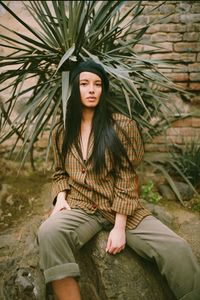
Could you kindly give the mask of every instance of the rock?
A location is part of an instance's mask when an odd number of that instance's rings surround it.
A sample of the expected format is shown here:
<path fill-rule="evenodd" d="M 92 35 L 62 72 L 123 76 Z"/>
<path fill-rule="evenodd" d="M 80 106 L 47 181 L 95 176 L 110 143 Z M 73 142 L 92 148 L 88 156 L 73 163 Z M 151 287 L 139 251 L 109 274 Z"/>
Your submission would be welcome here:
<path fill-rule="evenodd" d="M 5 300 L 45 300 L 45 296 L 43 292 L 44 288 L 41 288 L 41 282 L 39 285 L 38 279 L 43 277 L 39 270 L 34 270 L 30 268 L 22 268 L 12 272 L 12 274 L 5 280 L 3 290 L 3 295 Z M 42 279 L 42 281 L 44 287 L 44 282 Z"/>
<path fill-rule="evenodd" d="M 175 220 L 174 216 L 168 212 L 166 208 L 158 204 L 154 204 L 150 203 L 145 200 L 141 199 L 141 203 L 156 217 L 162 222 L 169 227 L 173 228 L 173 224 Z"/>
<path fill-rule="evenodd" d="M 76 255 L 81 271 L 80 283 L 82 296 L 82 300 L 131 300 L 135 299 L 148 300 L 175 300 L 167 285 L 165 280 L 160 274 L 155 264 L 153 264 L 143 259 L 127 246 L 125 250 L 121 253 L 116 255 L 110 255 L 105 252 L 106 244 L 109 232 L 103 231 L 96 236 L 79 251 Z M 54 300 L 53 296 L 50 293 L 47 297 L 43 274 L 40 269 L 39 264 L 38 246 L 36 237 L 39 226 L 44 219 L 44 213 L 47 208 L 49 209 L 49 186 L 47 185 L 43 194 L 42 192 L 40 201 L 41 205 L 35 214 L 28 218 L 24 214 L 24 220 L 20 222 L 16 228 L 10 228 L 5 230 L 0 239 L 0 248 L 1 252 L 0 259 L 0 299 L 5 300 Z M 191 219 L 185 226 L 181 236 L 192 237 L 191 244 L 199 259 L 200 252 L 198 235 L 200 223 L 199 219 Z M 159 205 L 154 205 L 154 209 L 160 217 L 163 213 L 162 209 L 157 209 Z M 167 223 L 169 220 L 166 213 L 164 218 Z M 178 229 L 183 227 L 179 223 L 177 227 Z M 193 233 L 187 236 L 187 232 Z M 192 231 L 195 225 L 195 232 Z"/>
<path fill-rule="evenodd" d="M 153 300 L 163 300 L 174 299 L 164 279 L 159 273 L 157 267 L 153 264 L 142 259 L 128 247 L 121 253 L 117 255 L 110 255 L 105 252 L 105 249 L 108 236 L 108 232 L 103 231 L 95 237 L 76 254 L 80 267 L 81 273 L 80 284 L 82 296 L 82 300 L 130 300 L 134 299 Z M 2 295 L 4 300 L 38 300 L 53 299 L 51 295 L 45 296 L 45 288 L 43 275 L 39 267 L 39 260 L 37 244 L 33 239 L 34 234 L 30 234 L 30 228 L 34 228 L 33 224 L 25 229 L 25 235 L 15 245 L 21 252 L 15 253 L 11 264 L 8 256 L 2 269 L 6 270 L 6 276 L 4 272 Z M 8 248 L 9 242 L 5 243 L 8 254 L 14 250 Z M 38 225 L 38 222 L 34 222 L 35 226 Z M 11 242 L 14 239 L 10 238 Z M 30 235 L 29 239 L 26 237 Z"/>
<path fill-rule="evenodd" d="M 99 233 L 96 237 L 81 249 L 77 256 L 81 270 L 82 275 L 80 279 L 80 284 L 82 292 L 82 296 L 83 300 L 131 300 L 135 299 L 152 300 L 171 300 L 175 299 L 168 287 L 164 278 L 159 273 L 157 267 L 153 264 L 141 258 L 128 247 L 121 253 L 116 255 L 110 255 L 105 252 L 106 244 L 109 233 L 104 231 Z"/>
<path fill-rule="evenodd" d="M 193 197 L 194 193 L 194 192 L 188 184 L 183 182 L 178 182 L 176 181 L 174 182 L 181 195 L 182 199 L 186 201 L 190 200 Z"/>
<path fill-rule="evenodd" d="M 193 197 L 194 193 L 194 192 L 188 184 L 183 182 L 174 181 L 174 183 L 181 196 L 182 200 L 188 201 Z M 162 195 L 164 199 L 171 200 L 177 200 L 177 196 L 176 195 L 170 186 L 165 184 L 161 184 L 163 185 L 158 186 L 158 189 L 161 194 Z"/>
<path fill-rule="evenodd" d="M 160 194 L 161 194 L 163 198 L 167 200 L 171 200 L 175 201 L 177 198 L 173 191 L 172 191 L 171 187 L 165 184 L 162 184 L 158 186 L 158 190 Z"/>

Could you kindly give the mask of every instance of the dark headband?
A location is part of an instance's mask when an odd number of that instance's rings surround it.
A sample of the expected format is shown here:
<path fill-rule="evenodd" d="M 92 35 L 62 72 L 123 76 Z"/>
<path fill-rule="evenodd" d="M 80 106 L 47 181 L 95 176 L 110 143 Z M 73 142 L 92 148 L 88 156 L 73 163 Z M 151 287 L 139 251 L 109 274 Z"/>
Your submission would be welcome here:
<path fill-rule="evenodd" d="M 70 76 L 71 81 L 73 81 L 77 75 L 78 75 L 82 72 L 90 72 L 95 74 L 99 76 L 101 79 L 106 91 L 108 91 L 109 87 L 109 82 L 108 77 L 103 67 L 99 64 L 94 62 L 95 61 L 90 60 L 83 62 L 79 63 L 71 73 Z"/>

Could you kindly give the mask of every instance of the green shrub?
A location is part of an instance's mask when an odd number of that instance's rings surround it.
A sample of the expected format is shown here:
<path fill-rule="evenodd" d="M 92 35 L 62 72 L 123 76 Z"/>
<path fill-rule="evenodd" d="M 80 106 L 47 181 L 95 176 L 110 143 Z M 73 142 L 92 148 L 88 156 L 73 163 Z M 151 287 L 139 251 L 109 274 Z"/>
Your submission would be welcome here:
<path fill-rule="evenodd" d="M 141 197 L 145 200 L 151 203 L 156 204 L 163 198 L 159 195 L 160 194 L 153 189 L 155 189 L 154 187 L 154 183 L 151 181 L 149 181 L 146 185 L 142 185 L 141 188 Z"/>
<path fill-rule="evenodd" d="M 171 168 L 171 172 L 174 176 L 181 177 L 183 175 L 188 179 L 193 186 L 197 188 L 200 187 L 200 148 L 199 137 L 198 139 L 194 139 L 189 143 L 185 144 L 185 147 L 179 148 L 181 147 L 174 146 L 175 150 L 175 151 L 171 152 L 171 157 L 169 161 L 167 162 L 167 166 L 170 171 Z"/>

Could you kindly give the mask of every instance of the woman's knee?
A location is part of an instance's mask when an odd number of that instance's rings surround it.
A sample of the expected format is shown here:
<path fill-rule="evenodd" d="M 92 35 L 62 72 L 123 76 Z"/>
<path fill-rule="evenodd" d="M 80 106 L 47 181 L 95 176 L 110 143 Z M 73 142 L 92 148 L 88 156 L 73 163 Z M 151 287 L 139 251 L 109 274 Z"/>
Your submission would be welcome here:
<path fill-rule="evenodd" d="M 52 218 L 50 217 L 45 221 L 41 224 L 38 230 L 38 239 L 39 245 L 43 245 L 46 247 L 50 247 L 56 244 L 57 245 L 61 245 L 65 244 L 65 247 L 69 246 L 71 248 L 75 247 L 78 242 L 78 238 L 76 233 L 73 229 L 67 228 L 67 224 L 66 223 L 64 227 L 62 223 L 63 222 L 58 222 L 57 218 L 56 221 Z"/>
<path fill-rule="evenodd" d="M 191 252 L 191 250 L 190 246 L 187 242 L 186 240 L 179 236 L 176 236 L 178 237 L 174 240 L 173 244 L 173 248 L 176 252 L 178 256 L 180 255 L 184 255 L 183 256 L 189 252 Z"/>
<path fill-rule="evenodd" d="M 38 239 L 39 243 L 48 239 L 52 239 L 51 240 L 58 234 L 59 230 L 58 226 L 49 218 L 43 222 L 40 226 L 38 230 Z"/>

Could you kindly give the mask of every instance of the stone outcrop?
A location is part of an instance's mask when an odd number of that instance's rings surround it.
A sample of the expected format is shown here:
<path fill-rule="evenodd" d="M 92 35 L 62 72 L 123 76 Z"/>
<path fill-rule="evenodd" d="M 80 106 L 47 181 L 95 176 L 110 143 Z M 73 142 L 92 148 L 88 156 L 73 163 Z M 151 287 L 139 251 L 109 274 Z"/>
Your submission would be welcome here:
<path fill-rule="evenodd" d="M 116 255 L 110 255 L 105 252 L 108 232 L 103 231 L 95 237 L 76 254 L 77 260 L 79 263 L 81 271 L 80 285 L 83 300 L 131 300 L 135 299 L 152 300 L 173 300 L 174 298 L 167 285 L 165 280 L 158 271 L 157 267 L 153 264 L 141 258 L 128 247 L 121 253 Z M 45 218 L 45 214 L 49 209 L 49 184 L 45 184 L 41 197 L 35 205 L 40 205 L 40 209 L 29 218 L 24 214 L 23 221 L 21 220 L 19 224 L 4 230 L 0 238 L 0 299 L 5 300 L 54 300 L 49 290 L 47 295 L 43 275 L 39 267 L 39 260 L 37 240 L 36 238 L 38 227 Z M 168 225 L 172 226 L 172 221 L 177 223 L 177 232 L 189 241 L 200 262 L 200 235 L 199 237 L 200 223 L 199 216 L 190 212 L 186 212 L 180 209 L 180 212 L 177 211 L 171 212 L 172 218 Z M 156 212 L 157 215 L 163 217 L 163 211 L 160 215 L 158 205 L 154 205 L 151 210 Z"/>
<path fill-rule="evenodd" d="M 107 232 L 102 232 L 82 249 L 78 256 L 78 260 L 80 264 L 82 275 L 80 283 L 83 294 L 83 300 L 131 300 L 135 299 L 154 300 L 171 300 L 175 299 L 168 287 L 165 280 L 161 276 L 158 271 L 157 267 L 153 264 L 142 259 L 130 249 L 127 247 L 121 254 L 115 255 L 108 255 L 105 251 L 108 234 Z"/>
<path fill-rule="evenodd" d="M 153 300 L 163 300 L 174 299 L 164 279 L 159 273 L 155 265 L 144 260 L 127 247 L 122 253 L 114 256 L 106 253 L 105 250 L 108 232 L 102 232 L 86 245 L 76 254 L 81 270 L 80 286 L 83 300 L 128 300 L 136 299 Z M 47 296 L 44 283 L 43 275 L 39 268 L 39 259 L 35 233 L 40 222 L 40 218 L 36 217 L 26 225 L 22 227 L 24 232 L 18 240 L 15 234 L 9 234 L 2 236 L 7 243 L 7 247 L 5 243 L 1 245 L 7 248 L 8 257 L 1 265 L 2 281 L 1 299 L 10 300 L 38 300 L 53 299 L 50 291 Z"/>

